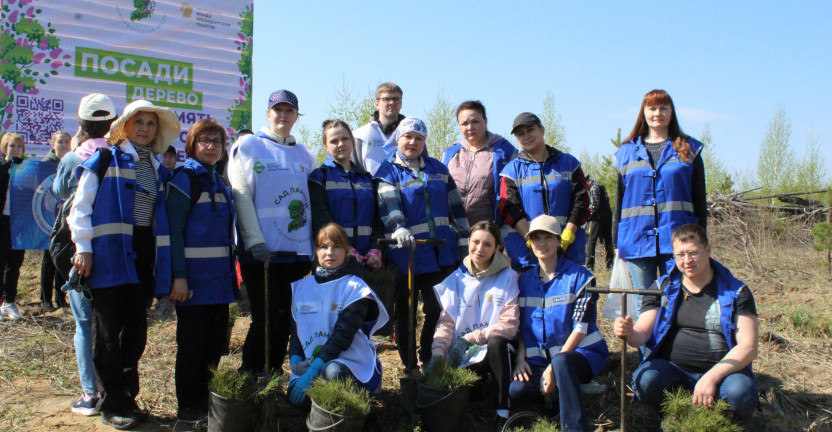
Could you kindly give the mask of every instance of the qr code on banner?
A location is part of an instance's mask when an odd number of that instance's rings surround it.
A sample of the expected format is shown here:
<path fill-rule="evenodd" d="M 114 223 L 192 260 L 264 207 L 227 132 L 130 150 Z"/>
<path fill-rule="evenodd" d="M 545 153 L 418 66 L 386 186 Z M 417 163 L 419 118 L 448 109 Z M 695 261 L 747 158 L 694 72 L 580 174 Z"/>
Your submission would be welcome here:
<path fill-rule="evenodd" d="M 16 125 L 16 132 L 22 135 L 28 144 L 49 144 L 52 133 L 62 129 L 63 125 L 63 118 L 64 104 L 63 100 L 57 99 L 41 98 L 19 95 L 16 99 L 16 106 L 15 108 L 17 116 Z"/>

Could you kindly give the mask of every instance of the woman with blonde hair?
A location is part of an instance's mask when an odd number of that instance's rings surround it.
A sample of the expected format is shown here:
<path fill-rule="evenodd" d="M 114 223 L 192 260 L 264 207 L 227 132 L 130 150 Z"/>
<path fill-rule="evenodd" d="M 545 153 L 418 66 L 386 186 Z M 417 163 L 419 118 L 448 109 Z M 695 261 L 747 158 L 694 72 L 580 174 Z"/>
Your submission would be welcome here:
<path fill-rule="evenodd" d="M 118 429 L 133 429 L 146 415 L 139 408 L 135 400 L 139 391 L 138 362 L 144 350 L 147 336 L 146 307 L 148 300 L 155 292 L 166 293 L 171 286 L 169 229 L 165 204 L 165 186 L 170 176 L 169 171 L 153 155 L 164 151 L 180 134 L 180 125 L 177 115 L 171 110 L 140 99 L 127 105 L 122 115 L 110 127 L 110 140 L 116 145 L 99 150 L 87 159 L 77 170 L 79 181 L 68 219 L 77 252 L 72 262 L 92 294 L 94 364 L 100 386 L 101 398 L 98 405 L 104 423 Z M 106 176 L 98 177 L 100 164 L 107 164 Z"/>
<path fill-rule="evenodd" d="M 0 167 L 0 206 L 3 210 L 0 216 L 0 268 L 3 272 L 3 303 L 0 307 L 0 319 L 5 318 L 15 321 L 23 320 L 23 316 L 20 312 L 16 303 L 17 289 L 20 270 L 23 262 L 25 251 L 12 249 L 10 222 L 10 173 L 12 165 L 22 163 L 25 151 L 25 140 L 21 135 L 8 132 L 3 135 L 0 145 L 5 158 Z"/>

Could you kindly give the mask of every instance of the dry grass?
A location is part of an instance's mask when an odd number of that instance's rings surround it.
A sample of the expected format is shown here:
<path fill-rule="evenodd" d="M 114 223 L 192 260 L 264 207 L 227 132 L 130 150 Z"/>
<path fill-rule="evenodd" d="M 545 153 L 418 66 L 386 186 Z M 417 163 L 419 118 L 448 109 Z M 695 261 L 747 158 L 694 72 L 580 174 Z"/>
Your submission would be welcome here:
<path fill-rule="evenodd" d="M 753 290 L 757 304 L 760 323 L 760 353 L 753 366 L 760 382 L 762 412 L 756 414 L 748 428 L 756 431 L 832 431 L 832 340 L 826 332 L 813 330 L 812 323 L 832 322 L 832 306 L 828 300 L 832 279 L 825 272 L 823 255 L 811 249 L 811 234 L 807 229 L 783 223 L 768 215 L 752 217 L 728 214 L 720 221 L 713 221 L 710 231 L 715 257 L 729 268 Z M 88 431 L 107 430 L 97 420 L 70 414 L 68 408 L 79 391 L 73 344 L 74 323 L 68 309 L 43 315 L 37 295 L 41 254 L 37 253 L 28 253 L 20 283 L 22 295 L 20 299 L 26 319 L 23 323 L 0 323 L 0 430 L 45 430 Z M 173 371 L 175 356 L 175 321 L 151 321 L 146 351 L 140 365 L 143 406 L 151 411 L 154 422 L 142 427 L 147 431 L 168 431 L 173 429 L 176 406 Z M 398 388 L 403 368 L 391 338 L 379 338 L 379 354 L 385 371 L 382 394 L 374 397 L 373 405 L 380 431 L 409 431 L 414 429 L 412 417 L 402 410 Z M 609 387 L 606 393 L 585 398 L 591 424 L 600 430 L 619 429 L 619 375 L 620 345 L 611 335 L 611 321 L 601 319 L 599 325 L 610 344 L 611 359 L 597 380 Z M 492 430 L 493 407 L 487 394 L 473 403 L 466 422 L 474 430 Z M 628 413 L 628 430 L 635 432 L 658 430 L 659 420 L 643 405 L 634 403 Z M 221 366 L 236 367 L 240 364 L 240 351 L 249 320 L 244 317 L 238 319 L 233 331 L 231 354 L 223 358 Z M 280 402 L 280 431 L 303 431 L 305 413 Z M 606 285 L 609 280 L 609 271 L 598 271 L 598 285 Z M 517 407 L 517 409 L 542 409 L 546 415 L 555 415 L 554 409 L 542 407 Z M 628 354 L 630 370 L 638 363 L 633 349 Z M 808 320 L 795 319 L 795 310 L 807 314 Z"/>

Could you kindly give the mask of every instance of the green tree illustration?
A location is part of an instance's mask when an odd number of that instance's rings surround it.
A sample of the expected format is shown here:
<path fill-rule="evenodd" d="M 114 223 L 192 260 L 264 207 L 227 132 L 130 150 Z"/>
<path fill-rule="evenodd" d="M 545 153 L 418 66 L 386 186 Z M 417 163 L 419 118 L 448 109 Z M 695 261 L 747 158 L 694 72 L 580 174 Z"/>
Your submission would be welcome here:
<path fill-rule="evenodd" d="M 31 4 L 33 0 L 4 1 L 0 18 L 2 22 L 2 31 L 0 35 L 0 54 L 3 58 L 0 62 L 0 77 L 2 81 L 0 88 L 0 125 L 5 130 L 10 129 L 15 97 L 15 93 L 33 95 L 38 94 L 37 84 L 46 84 L 48 79 L 57 75 L 60 67 L 70 67 L 71 54 L 64 54 L 60 46 L 60 39 L 54 35 L 55 31 L 50 22 L 44 26 L 36 17 L 43 12 Z"/>

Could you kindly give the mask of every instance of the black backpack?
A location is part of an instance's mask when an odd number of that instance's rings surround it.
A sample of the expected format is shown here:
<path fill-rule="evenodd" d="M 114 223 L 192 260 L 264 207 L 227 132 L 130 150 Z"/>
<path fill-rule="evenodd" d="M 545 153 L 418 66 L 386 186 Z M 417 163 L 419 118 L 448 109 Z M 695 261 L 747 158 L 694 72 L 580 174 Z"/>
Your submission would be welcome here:
<path fill-rule="evenodd" d="M 74 197 L 74 193 L 63 204 L 54 224 L 50 237 L 49 252 L 57 272 L 66 280 L 72 267 L 72 258 L 75 254 L 76 250 L 75 244 L 71 241 L 71 231 L 66 219 L 70 212 Z M 99 181 L 104 177 L 113 157 L 112 151 L 108 148 L 100 148 L 96 150 L 100 153 L 100 160 L 97 174 Z"/>

